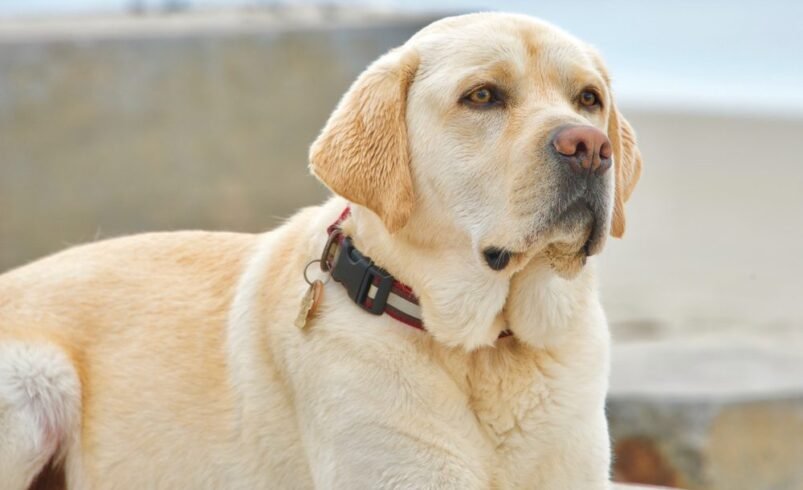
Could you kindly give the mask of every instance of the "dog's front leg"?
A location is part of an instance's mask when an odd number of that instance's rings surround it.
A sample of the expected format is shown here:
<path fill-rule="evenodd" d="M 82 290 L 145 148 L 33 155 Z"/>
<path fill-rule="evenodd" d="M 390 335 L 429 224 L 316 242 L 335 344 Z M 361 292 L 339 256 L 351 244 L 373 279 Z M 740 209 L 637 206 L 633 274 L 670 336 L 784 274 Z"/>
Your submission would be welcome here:
<path fill-rule="evenodd" d="M 541 429 L 535 437 L 540 443 L 532 446 L 538 449 L 534 471 L 538 489 L 600 490 L 609 488 L 610 443 L 604 409 L 609 370 L 609 336 L 607 323 L 597 295 L 592 262 L 574 278 L 566 279 L 555 273 L 547 261 L 534 261 L 512 278 L 505 314 L 508 326 L 519 341 L 528 346 L 537 362 L 539 373 L 534 382 L 542 384 L 537 391 L 544 394 L 540 410 L 535 410 L 530 421 L 523 421 L 521 425 Z"/>
<path fill-rule="evenodd" d="M 541 490 L 609 490 L 611 486 L 609 473 L 610 455 L 607 426 L 603 412 L 592 415 L 586 420 L 575 419 L 575 426 L 561 428 L 561 436 L 555 438 L 538 459 L 534 467 L 535 473 L 531 488 Z"/>

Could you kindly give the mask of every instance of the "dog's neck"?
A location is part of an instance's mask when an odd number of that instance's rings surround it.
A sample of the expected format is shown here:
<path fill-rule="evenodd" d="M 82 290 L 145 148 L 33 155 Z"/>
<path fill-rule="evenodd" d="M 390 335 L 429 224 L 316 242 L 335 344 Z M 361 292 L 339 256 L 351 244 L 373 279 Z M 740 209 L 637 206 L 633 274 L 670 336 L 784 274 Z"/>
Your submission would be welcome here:
<path fill-rule="evenodd" d="M 359 250 L 402 282 L 412 287 L 420 302 L 425 327 L 437 341 L 445 345 L 470 350 L 495 344 L 501 331 L 509 328 L 521 340 L 534 347 L 546 347 L 561 338 L 576 315 L 576 307 L 594 286 L 593 277 L 589 267 L 573 280 L 560 279 L 550 268 L 547 261 L 536 258 L 518 273 L 491 270 L 472 247 L 468 239 L 449 241 L 448 230 L 439 238 L 431 231 L 420 236 L 410 234 L 412 229 L 426 228 L 425 223 L 414 223 L 396 234 L 391 235 L 377 216 L 361 206 L 352 205 L 351 215 L 342 225 L 343 232 L 351 237 Z M 348 204 L 336 198 L 329 203 L 333 215 Z"/>

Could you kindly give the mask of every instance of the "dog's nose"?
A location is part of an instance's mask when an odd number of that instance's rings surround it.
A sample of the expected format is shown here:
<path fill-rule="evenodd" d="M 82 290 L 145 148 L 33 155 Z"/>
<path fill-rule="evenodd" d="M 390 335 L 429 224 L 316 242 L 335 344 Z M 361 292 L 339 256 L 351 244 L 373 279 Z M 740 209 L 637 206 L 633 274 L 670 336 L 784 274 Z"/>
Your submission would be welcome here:
<path fill-rule="evenodd" d="M 560 128 L 553 137 L 552 144 L 557 151 L 560 159 L 571 167 L 575 173 L 588 173 L 593 172 L 599 175 L 604 174 L 611 166 L 612 147 L 609 139 L 602 131 L 592 126 L 578 125 L 573 125 Z"/>

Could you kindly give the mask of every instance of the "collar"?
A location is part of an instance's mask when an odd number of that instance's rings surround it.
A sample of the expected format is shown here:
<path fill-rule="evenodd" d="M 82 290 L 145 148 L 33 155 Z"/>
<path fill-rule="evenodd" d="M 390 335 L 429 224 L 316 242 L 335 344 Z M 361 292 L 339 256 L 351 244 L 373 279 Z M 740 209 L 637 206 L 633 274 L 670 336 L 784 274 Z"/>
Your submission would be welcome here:
<path fill-rule="evenodd" d="M 321 257 L 321 267 L 324 272 L 331 273 L 331 277 L 337 282 L 343 285 L 351 299 L 364 310 L 375 315 L 386 314 L 411 327 L 425 331 L 419 301 L 411 287 L 399 281 L 384 269 L 376 265 L 371 259 L 360 252 L 354 245 L 351 239 L 342 232 L 341 224 L 352 215 L 350 207 L 346 207 L 335 222 L 327 228 L 328 238 Z M 499 338 L 510 336 L 512 332 L 506 330 L 500 333 Z"/>
<path fill-rule="evenodd" d="M 393 318 L 407 325 L 424 331 L 421 310 L 418 299 L 410 287 L 402 283 L 359 251 L 353 244 L 352 240 L 342 232 L 341 225 L 350 215 L 350 207 L 346 207 L 337 220 L 327 228 L 328 238 L 321 257 L 321 266 L 324 272 L 331 272 L 331 277 L 345 287 L 349 296 L 358 306 L 375 315 L 387 314 Z"/>

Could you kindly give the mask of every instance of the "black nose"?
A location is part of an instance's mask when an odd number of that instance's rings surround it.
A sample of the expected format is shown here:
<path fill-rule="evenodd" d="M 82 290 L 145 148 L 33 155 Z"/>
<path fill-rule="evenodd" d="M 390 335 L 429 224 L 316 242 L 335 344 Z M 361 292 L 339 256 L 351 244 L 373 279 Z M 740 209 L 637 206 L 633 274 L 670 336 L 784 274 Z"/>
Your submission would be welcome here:
<path fill-rule="evenodd" d="M 604 174 L 611 166 L 612 147 L 609 139 L 602 131 L 592 126 L 581 125 L 565 126 L 558 130 L 553 137 L 552 144 L 561 160 L 567 164 L 574 172 L 584 174 L 594 173 L 598 175 Z"/>
<path fill-rule="evenodd" d="M 503 270 L 509 263 L 512 253 L 506 250 L 494 247 L 490 247 L 483 250 L 483 255 L 487 264 L 488 264 L 490 268 L 496 271 Z"/>

